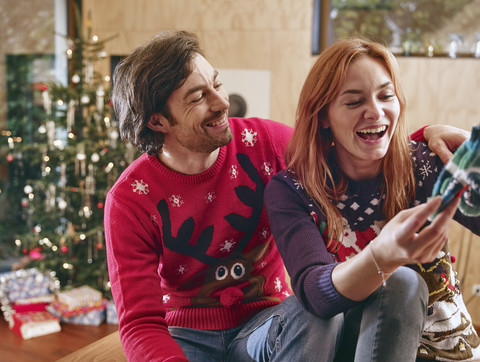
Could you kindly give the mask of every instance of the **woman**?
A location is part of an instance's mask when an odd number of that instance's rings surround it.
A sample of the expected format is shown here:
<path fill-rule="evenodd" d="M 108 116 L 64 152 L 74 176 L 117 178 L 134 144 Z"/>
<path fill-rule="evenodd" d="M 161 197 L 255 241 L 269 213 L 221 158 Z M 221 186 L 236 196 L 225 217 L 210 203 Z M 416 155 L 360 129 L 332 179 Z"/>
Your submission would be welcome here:
<path fill-rule="evenodd" d="M 340 345 L 330 347 L 340 350 L 336 360 L 381 361 L 414 361 L 418 352 L 418 359 L 466 360 L 480 357 L 479 339 L 473 328 L 459 290 L 446 245 L 450 222 L 458 205 L 458 198 L 426 225 L 427 219 L 440 205 L 441 197 L 436 197 L 427 202 L 443 163 L 422 143 L 408 143 L 405 115 L 405 100 L 400 87 L 396 62 L 390 51 L 382 45 L 359 39 L 342 39 L 321 54 L 307 77 L 300 96 L 294 133 L 286 153 L 287 170 L 280 172 L 267 185 L 265 201 L 273 235 L 291 278 L 293 290 L 304 307 L 315 315 L 327 319 L 344 312 L 344 334 Z M 466 217 L 457 212 L 454 218 L 476 233 L 480 233 L 480 218 Z"/>

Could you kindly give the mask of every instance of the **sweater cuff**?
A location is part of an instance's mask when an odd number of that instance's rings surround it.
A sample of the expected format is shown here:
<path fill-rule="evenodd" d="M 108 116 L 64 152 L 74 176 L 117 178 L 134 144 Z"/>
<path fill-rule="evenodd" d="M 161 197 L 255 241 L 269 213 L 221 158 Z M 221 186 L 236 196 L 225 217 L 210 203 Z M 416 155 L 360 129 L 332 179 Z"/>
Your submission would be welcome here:
<path fill-rule="evenodd" d="M 427 141 L 424 136 L 424 129 L 428 127 L 428 125 L 419 129 L 411 134 L 410 137 L 411 140 L 417 142 L 427 142 Z"/>

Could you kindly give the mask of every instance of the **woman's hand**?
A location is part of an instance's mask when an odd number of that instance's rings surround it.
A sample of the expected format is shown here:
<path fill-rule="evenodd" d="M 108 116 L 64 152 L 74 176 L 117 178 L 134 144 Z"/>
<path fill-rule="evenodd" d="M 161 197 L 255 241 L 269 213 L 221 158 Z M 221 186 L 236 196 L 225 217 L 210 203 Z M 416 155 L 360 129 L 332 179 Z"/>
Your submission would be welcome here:
<path fill-rule="evenodd" d="M 385 279 L 379 277 L 379 269 L 384 277 L 403 265 L 409 264 L 430 262 L 434 260 L 443 247 L 447 239 L 451 220 L 459 204 L 459 198 L 457 197 L 437 215 L 431 224 L 424 226 L 429 216 L 435 212 L 441 205 L 442 198 L 438 195 L 426 203 L 400 212 L 383 227 L 379 235 L 361 252 L 356 256 L 338 264 L 332 271 L 332 283 L 341 294 L 350 299 L 358 301 L 363 300 L 371 294 Z"/>
<path fill-rule="evenodd" d="M 378 259 L 378 263 L 388 272 L 393 269 L 401 265 L 415 263 L 424 263 L 433 261 L 443 247 L 447 240 L 451 222 L 459 203 L 460 199 L 457 197 L 441 212 L 436 216 L 432 223 L 427 226 L 423 227 L 431 214 L 441 206 L 441 196 L 436 196 L 424 204 L 402 211 L 386 224 L 374 242 L 375 255 Z"/>

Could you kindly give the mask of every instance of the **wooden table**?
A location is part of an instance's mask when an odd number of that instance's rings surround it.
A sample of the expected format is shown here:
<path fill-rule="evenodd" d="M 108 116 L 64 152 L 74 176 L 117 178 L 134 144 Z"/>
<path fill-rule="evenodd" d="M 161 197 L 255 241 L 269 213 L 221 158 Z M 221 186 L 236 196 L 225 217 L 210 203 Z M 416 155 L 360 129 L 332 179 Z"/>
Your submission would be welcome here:
<path fill-rule="evenodd" d="M 0 362 L 52 362 L 62 358 L 95 342 L 118 331 L 118 326 L 105 323 L 99 326 L 87 326 L 61 323 L 62 331 L 56 333 L 25 340 L 10 330 L 7 323 L 0 313 Z M 89 361 L 85 359 L 82 361 Z M 119 339 L 118 344 L 120 345 Z"/>
<path fill-rule="evenodd" d="M 76 361 L 81 362 L 92 361 L 105 362 L 109 361 L 116 362 L 126 362 L 127 360 L 123 352 L 118 331 L 116 331 L 109 335 L 57 361 L 58 362 L 74 362 Z"/>

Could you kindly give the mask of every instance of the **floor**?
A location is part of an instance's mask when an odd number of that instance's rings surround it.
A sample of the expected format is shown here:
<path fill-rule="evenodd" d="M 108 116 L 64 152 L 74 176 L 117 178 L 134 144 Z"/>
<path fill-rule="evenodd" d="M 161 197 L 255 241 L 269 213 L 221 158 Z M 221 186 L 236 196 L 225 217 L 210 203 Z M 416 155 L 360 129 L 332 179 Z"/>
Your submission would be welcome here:
<path fill-rule="evenodd" d="M 61 324 L 62 330 L 63 331 L 43 336 L 25 340 L 10 330 L 7 323 L 0 313 L 0 362 L 53 362 L 65 356 L 118 330 L 118 325 L 103 324 L 99 326 L 87 326 L 68 324 Z"/>

